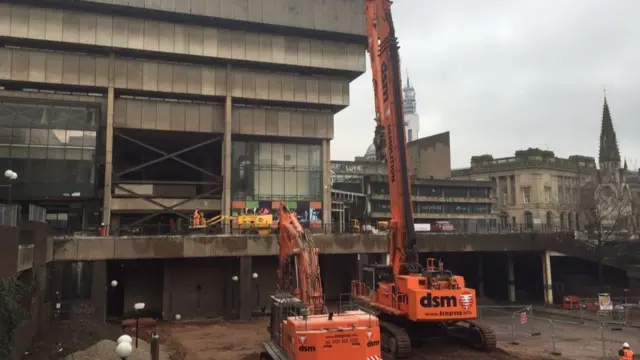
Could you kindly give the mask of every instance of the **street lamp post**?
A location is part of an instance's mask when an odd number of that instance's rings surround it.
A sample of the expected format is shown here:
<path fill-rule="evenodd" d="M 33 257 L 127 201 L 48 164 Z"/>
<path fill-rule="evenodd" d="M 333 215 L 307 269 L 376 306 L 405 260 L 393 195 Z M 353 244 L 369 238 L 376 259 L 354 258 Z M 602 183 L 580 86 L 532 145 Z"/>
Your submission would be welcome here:
<path fill-rule="evenodd" d="M 125 360 L 129 357 L 133 350 L 131 343 L 132 341 L 131 337 L 128 335 L 123 335 L 118 338 L 117 343 L 115 350 L 116 354 L 120 359 Z"/>
<path fill-rule="evenodd" d="M 17 179 L 18 175 L 18 174 L 13 171 L 9 169 L 4 172 L 5 179 L 6 177 L 8 181 L 8 204 L 11 205 L 12 201 L 12 181 Z"/>
<path fill-rule="evenodd" d="M 136 338 L 135 347 L 138 348 L 139 332 L 139 325 L 140 311 L 142 311 L 145 307 L 145 303 L 135 303 L 134 306 L 136 321 Z"/>
<path fill-rule="evenodd" d="M 255 282 L 256 294 L 255 293 L 256 301 L 256 307 L 259 308 L 260 302 L 260 301 L 259 282 L 257 281 Z M 259 276 L 258 273 L 253 272 L 252 277 L 255 280 L 257 280 Z"/>
<path fill-rule="evenodd" d="M 233 313 L 234 311 L 239 318 L 240 312 L 239 305 L 237 300 L 236 291 L 237 284 L 239 280 L 239 276 L 235 275 L 230 279 L 233 281 L 232 286 L 232 295 Z"/>

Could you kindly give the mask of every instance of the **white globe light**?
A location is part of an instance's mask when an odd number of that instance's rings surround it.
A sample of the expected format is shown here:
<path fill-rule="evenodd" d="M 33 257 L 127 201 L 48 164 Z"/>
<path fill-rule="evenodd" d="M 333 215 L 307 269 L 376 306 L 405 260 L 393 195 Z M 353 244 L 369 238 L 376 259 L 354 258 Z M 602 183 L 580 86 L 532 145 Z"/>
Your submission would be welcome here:
<path fill-rule="evenodd" d="M 134 304 L 134 309 L 140 311 L 138 310 L 143 310 L 145 307 L 145 303 L 138 303 Z"/>
<path fill-rule="evenodd" d="M 114 280 L 112 281 L 111 281 L 110 285 L 115 288 L 118 284 L 119 283 L 115 280 Z"/>
<path fill-rule="evenodd" d="M 132 343 L 132 339 L 131 336 L 125 334 L 125 335 L 120 336 L 117 340 L 117 344 L 123 343 L 123 342 L 131 344 Z"/>
<path fill-rule="evenodd" d="M 234 276 L 236 275 L 232 276 L 232 280 L 235 282 L 237 282 L 239 280 L 238 276 Z"/>
<path fill-rule="evenodd" d="M 181 319 L 181 315 L 180 314 L 176 314 L 175 316 L 175 320 L 178 321 L 182 320 Z"/>
<path fill-rule="evenodd" d="M 16 174 L 18 173 L 12 172 L 10 179 L 13 180 L 17 179 L 18 175 Z"/>
<path fill-rule="evenodd" d="M 8 170 L 7 169 L 4 173 L 4 175 L 6 178 L 10 178 L 12 176 L 13 172 L 14 171 Z"/>
<path fill-rule="evenodd" d="M 254 272 L 252 275 L 253 279 L 257 279 L 258 278 L 258 274 Z"/>
<path fill-rule="evenodd" d="M 124 359 L 128 357 L 132 352 L 133 348 L 132 349 L 132 344 L 129 342 L 120 342 L 116 347 L 115 351 L 117 356 Z"/>

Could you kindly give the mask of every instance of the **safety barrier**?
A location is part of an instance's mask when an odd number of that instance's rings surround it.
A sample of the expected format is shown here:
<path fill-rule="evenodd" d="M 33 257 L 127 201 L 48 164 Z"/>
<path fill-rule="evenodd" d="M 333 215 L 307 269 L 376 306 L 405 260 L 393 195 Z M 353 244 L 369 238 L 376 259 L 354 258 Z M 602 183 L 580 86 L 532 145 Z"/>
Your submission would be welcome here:
<path fill-rule="evenodd" d="M 612 306 L 612 310 L 600 310 L 600 305 L 597 298 L 580 298 L 578 309 L 570 310 L 578 315 L 581 321 L 595 321 L 599 323 L 618 325 L 640 325 L 640 297 L 611 297 Z"/>
<path fill-rule="evenodd" d="M 561 315 L 554 315 L 538 310 L 534 316 L 533 306 L 520 306 L 484 306 L 478 307 L 478 314 L 479 320 L 492 327 L 498 336 L 499 341 L 509 344 L 514 347 L 537 348 L 550 355 L 562 355 L 570 358 L 591 359 L 608 359 L 617 358 L 617 351 L 623 342 L 630 341 L 629 336 L 634 336 L 623 332 L 620 326 L 615 323 L 599 322 L 586 320 L 582 321 L 578 319 L 574 321 L 567 320 Z"/>

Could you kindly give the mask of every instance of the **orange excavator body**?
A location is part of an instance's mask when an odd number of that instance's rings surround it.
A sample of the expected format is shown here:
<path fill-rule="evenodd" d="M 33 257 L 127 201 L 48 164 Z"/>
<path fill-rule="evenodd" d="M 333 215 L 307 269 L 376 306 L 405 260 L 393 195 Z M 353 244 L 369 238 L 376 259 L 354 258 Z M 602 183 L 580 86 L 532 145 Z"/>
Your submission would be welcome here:
<path fill-rule="evenodd" d="M 442 263 L 435 265 L 435 259 L 428 259 L 425 267 L 419 263 L 412 200 L 402 93 L 399 50 L 391 12 L 392 0 L 365 0 L 368 35 L 368 52 L 370 56 L 375 100 L 375 115 L 376 127 L 374 139 L 377 160 L 386 162 L 388 170 L 388 180 L 391 216 L 389 223 L 389 264 L 363 266 L 364 280 L 352 282 L 352 295 L 365 303 L 364 308 L 372 310 L 379 319 L 383 341 L 382 350 L 388 358 L 406 358 L 411 352 L 412 342 L 430 337 L 432 333 L 461 337 L 473 347 L 482 350 L 490 350 L 496 347 L 495 335 L 490 329 L 470 321 L 477 318 L 477 306 L 475 290 L 466 287 L 464 278 L 444 270 Z"/>
<path fill-rule="evenodd" d="M 314 245 L 311 235 L 306 232 L 299 223 L 295 213 L 282 204 L 279 213 L 278 232 L 279 254 L 279 285 L 277 293 L 272 298 L 270 333 L 272 339 L 264 344 L 264 350 L 261 355 L 261 360 L 312 360 L 361 359 L 382 360 L 380 346 L 381 342 L 379 324 L 377 318 L 360 310 L 354 310 L 335 313 L 329 312 L 324 302 L 318 257 L 319 251 Z"/>

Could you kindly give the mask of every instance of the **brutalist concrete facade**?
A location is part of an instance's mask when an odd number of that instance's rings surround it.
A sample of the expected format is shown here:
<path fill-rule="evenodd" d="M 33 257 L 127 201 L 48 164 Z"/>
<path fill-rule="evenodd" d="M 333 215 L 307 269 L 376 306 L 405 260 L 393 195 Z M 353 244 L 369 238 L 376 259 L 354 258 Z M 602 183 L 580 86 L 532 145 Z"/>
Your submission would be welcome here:
<path fill-rule="evenodd" d="M 0 99 L 8 103 L 81 106 L 98 110 L 99 117 L 92 179 L 96 191 L 91 196 L 97 204 L 82 214 L 100 213 L 95 220 L 113 228 L 120 228 L 120 219 L 129 214 L 147 214 L 160 210 L 188 212 L 194 208 L 231 215 L 232 195 L 232 141 L 311 144 L 321 149 L 321 184 L 329 184 L 329 142 L 333 137 L 333 115 L 349 104 L 349 83 L 365 71 L 366 35 L 363 0 L 292 1 L 272 0 L 64 1 L 49 1 L 9 1 L 0 3 L 0 35 L 6 45 L 0 48 Z M 199 176 L 193 179 L 119 176 L 124 171 L 149 164 L 126 162 L 148 148 L 168 158 L 197 144 L 212 146 L 189 161 Z M 320 185 L 319 195 L 314 198 L 304 189 L 304 201 L 322 205 L 322 218 L 330 219 L 330 188 Z M 296 200 L 296 195 L 278 194 L 275 189 L 271 198 L 260 195 L 260 200 Z M 159 145 L 182 142 L 170 150 Z M 122 151 L 125 143 L 137 147 Z M 83 227 L 92 221 L 82 220 Z"/>

